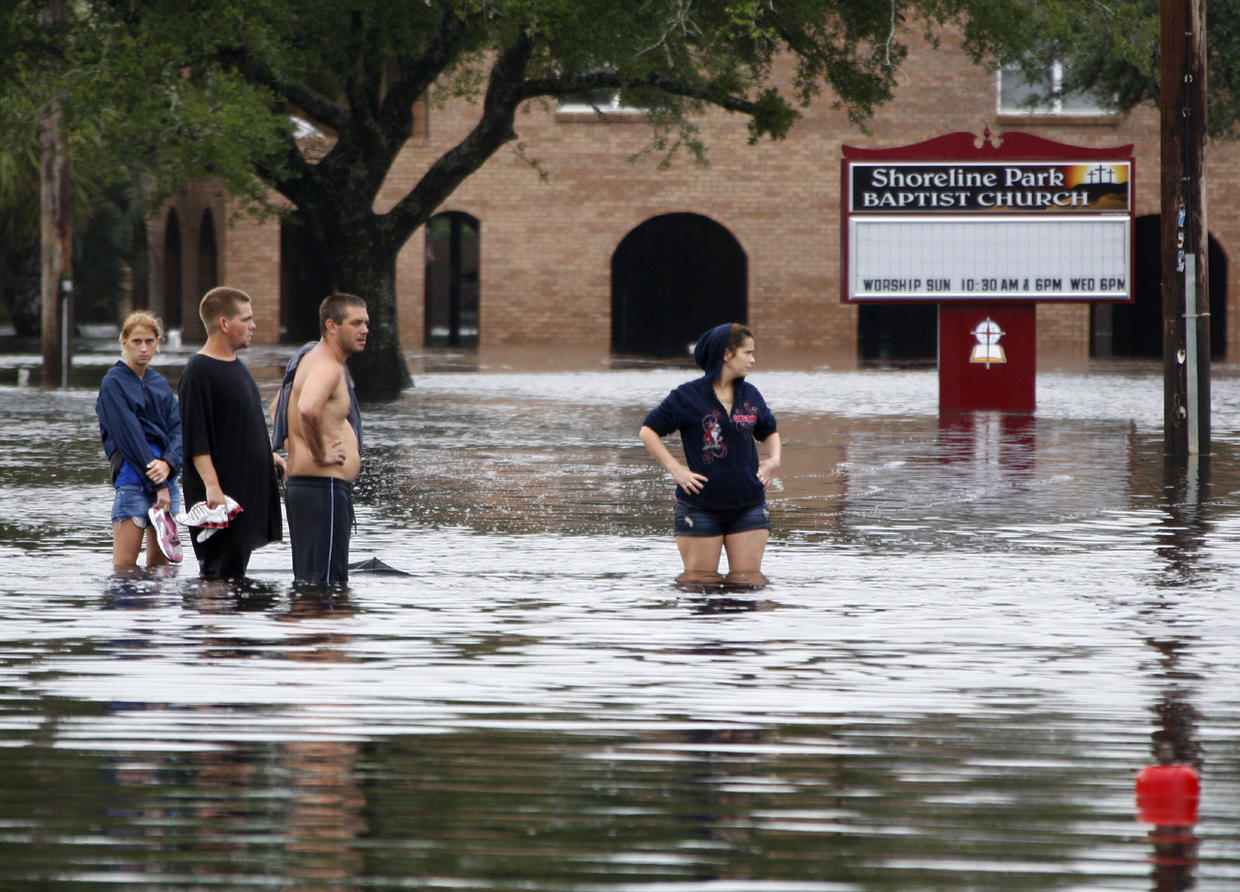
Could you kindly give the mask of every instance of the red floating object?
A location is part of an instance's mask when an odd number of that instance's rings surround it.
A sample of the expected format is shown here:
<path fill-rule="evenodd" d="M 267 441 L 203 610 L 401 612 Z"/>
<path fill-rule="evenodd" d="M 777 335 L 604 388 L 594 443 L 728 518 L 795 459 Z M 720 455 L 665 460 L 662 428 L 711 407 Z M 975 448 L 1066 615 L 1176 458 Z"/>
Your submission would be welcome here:
<path fill-rule="evenodd" d="M 1200 796 L 1200 781 L 1197 771 L 1189 765 L 1154 765 L 1143 768 L 1136 778 L 1136 794 L 1139 820 L 1146 823 L 1165 826 L 1190 826 L 1196 823 Z"/>

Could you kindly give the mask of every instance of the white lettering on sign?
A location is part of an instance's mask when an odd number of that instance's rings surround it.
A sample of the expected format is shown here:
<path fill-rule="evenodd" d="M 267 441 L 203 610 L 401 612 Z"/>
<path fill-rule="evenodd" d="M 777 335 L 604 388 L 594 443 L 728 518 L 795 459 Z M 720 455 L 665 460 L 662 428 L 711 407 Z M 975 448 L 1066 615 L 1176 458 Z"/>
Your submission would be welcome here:
<path fill-rule="evenodd" d="M 929 172 L 925 171 L 903 171 L 898 168 L 887 168 L 879 167 L 874 170 L 871 176 L 873 185 L 881 188 L 910 189 L 936 188 L 943 189 L 978 188 L 992 188 L 999 184 L 998 173 L 990 171 L 967 170 L 953 167 L 942 171 Z"/>
<path fill-rule="evenodd" d="M 978 197 L 978 203 L 982 208 L 1023 209 L 1089 207 L 1089 193 L 1084 191 L 1063 191 L 1057 192 L 1012 190 L 1008 191 L 980 193 Z"/>
<path fill-rule="evenodd" d="M 1009 187 L 1017 185 L 1028 188 L 1061 187 L 1065 184 L 1062 170 L 1053 168 L 1034 170 L 1018 167 L 1006 167 L 1004 171 L 1004 185 Z"/>

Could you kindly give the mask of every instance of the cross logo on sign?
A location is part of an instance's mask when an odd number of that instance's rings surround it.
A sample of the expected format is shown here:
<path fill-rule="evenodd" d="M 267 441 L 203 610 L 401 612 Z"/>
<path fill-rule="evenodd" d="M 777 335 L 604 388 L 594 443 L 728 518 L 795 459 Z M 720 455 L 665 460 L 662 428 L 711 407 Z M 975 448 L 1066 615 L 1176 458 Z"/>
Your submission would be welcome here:
<path fill-rule="evenodd" d="M 1004 349 L 998 343 L 1005 333 L 1000 328 L 991 318 L 988 317 L 976 325 L 972 333 L 978 343 L 972 350 L 969 363 L 984 363 L 988 369 L 992 363 L 999 364 L 1006 363 L 1006 357 Z"/>

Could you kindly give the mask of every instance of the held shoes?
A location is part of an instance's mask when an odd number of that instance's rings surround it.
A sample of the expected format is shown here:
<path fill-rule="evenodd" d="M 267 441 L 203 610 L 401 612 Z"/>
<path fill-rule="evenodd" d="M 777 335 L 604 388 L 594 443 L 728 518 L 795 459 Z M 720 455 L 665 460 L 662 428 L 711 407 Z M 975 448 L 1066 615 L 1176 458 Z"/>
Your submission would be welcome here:
<path fill-rule="evenodd" d="M 173 563 L 181 563 L 183 555 L 176 524 L 167 509 L 157 509 L 153 507 L 147 512 L 150 522 L 156 533 L 156 541 L 161 551 L 168 560 Z"/>
<path fill-rule="evenodd" d="M 235 500 L 226 495 L 225 505 L 212 508 L 207 505 L 205 501 L 200 501 L 176 517 L 175 521 L 185 526 L 201 528 L 193 535 L 196 542 L 204 542 L 218 530 L 228 526 L 231 519 L 243 510 Z"/>

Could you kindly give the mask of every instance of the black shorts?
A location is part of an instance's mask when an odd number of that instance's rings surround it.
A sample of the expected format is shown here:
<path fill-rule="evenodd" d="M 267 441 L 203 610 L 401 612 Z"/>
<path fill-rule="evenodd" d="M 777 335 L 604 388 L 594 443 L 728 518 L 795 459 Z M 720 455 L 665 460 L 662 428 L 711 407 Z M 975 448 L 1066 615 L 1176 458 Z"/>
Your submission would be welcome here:
<path fill-rule="evenodd" d="M 348 552 L 354 517 L 352 502 L 352 484 L 341 479 L 329 477 L 293 476 L 286 481 L 285 501 L 295 581 L 313 583 L 345 583 L 348 578 Z"/>

